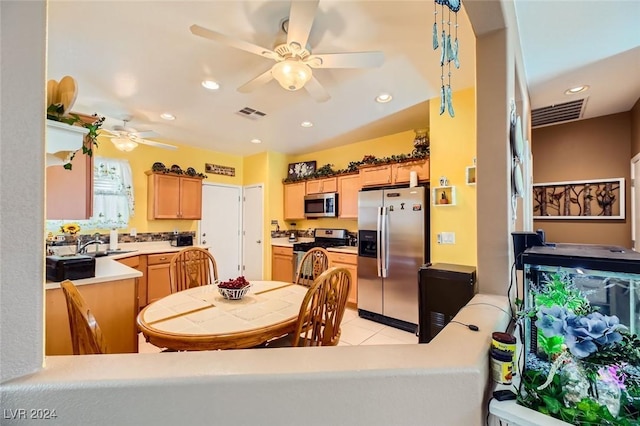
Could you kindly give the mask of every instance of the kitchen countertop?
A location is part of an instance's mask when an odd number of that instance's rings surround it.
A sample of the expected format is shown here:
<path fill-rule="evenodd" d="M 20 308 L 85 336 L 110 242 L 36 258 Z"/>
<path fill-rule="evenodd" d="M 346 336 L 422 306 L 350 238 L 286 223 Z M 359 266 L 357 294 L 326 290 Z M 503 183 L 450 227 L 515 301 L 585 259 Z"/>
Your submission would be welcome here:
<path fill-rule="evenodd" d="M 95 277 L 72 281 L 78 286 L 140 277 L 143 275 L 140 271 L 117 262 L 117 260 L 135 256 L 162 253 L 177 252 L 188 247 L 177 247 L 171 246 L 169 241 L 160 241 L 156 242 L 146 242 L 124 243 L 117 244 L 120 250 L 129 252 L 101 257 L 96 257 L 96 262 Z M 45 284 L 45 289 L 51 289 L 60 288 L 60 282 L 47 281 Z M 194 245 L 195 247 L 208 248 L 206 245 Z M 94 252 L 91 249 L 89 253 Z"/>
<path fill-rule="evenodd" d="M 355 246 L 341 246 L 337 247 L 331 247 L 327 248 L 327 251 L 331 252 L 335 252 L 348 254 L 352 254 L 357 255 L 358 253 L 358 248 Z"/>

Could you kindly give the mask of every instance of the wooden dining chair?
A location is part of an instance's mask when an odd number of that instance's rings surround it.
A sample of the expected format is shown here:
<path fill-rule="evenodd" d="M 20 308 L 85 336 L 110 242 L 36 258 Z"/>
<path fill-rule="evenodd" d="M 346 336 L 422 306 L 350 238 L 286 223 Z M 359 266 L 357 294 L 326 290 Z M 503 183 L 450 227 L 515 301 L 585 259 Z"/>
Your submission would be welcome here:
<path fill-rule="evenodd" d="M 323 272 L 309 288 L 301 304 L 296 329 L 292 334 L 267 342 L 266 347 L 307 346 L 334 346 L 338 344 L 341 332 L 340 325 L 345 312 L 347 299 L 352 279 L 349 271 L 345 268 L 334 267 Z"/>
<path fill-rule="evenodd" d="M 190 247 L 181 250 L 173 256 L 170 262 L 170 277 L 171 293 L 173 293 L 194 287 L 212 284 L 218 280 L 217 266 L 214 258 L 208 250 L 196 247 Z"/>
<path fill-rule="evenodd" d="M 107 346 L 101 330 L 97 322 L 77 288 L 71 281 L 67 280 L 61 283 L 61 287 L 66 300 L 71 336 L 73 355 L 94 354 L 103 354 L 107 353 Z"/>
<path fill-rule="evenodd" d="M 313 284 L 317 277 L 319 277 L 322 273 L 328 269 L 329 259 L 329 253 L 324 249 L 319 247 L 315 247 L 306 252 L 300 261 L 296 270 L 295 283 L 309 287 Z"/>

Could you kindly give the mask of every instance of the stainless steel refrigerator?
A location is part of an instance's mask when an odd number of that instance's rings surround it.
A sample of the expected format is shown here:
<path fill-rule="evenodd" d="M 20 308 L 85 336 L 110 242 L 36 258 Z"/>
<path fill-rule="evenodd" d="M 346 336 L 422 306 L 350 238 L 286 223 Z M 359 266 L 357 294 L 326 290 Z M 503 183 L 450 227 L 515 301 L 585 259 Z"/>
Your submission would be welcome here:
<path fill-rule="evenodd" d="M 429 189 L 420 185 L 419 187 L 369 190 L 362 190 L 358 195 L 358 310 L 359 316 L 412 332 L 416 331 L 419 323 L 418 271 L 429 259 Z"/>

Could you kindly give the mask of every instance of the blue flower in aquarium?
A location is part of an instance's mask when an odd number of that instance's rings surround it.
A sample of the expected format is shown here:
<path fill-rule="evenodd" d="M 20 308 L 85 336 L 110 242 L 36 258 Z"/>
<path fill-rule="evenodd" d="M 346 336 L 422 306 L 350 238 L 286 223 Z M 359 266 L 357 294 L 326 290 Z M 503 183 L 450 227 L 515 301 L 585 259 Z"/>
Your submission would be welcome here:
<path fill-rule="evenodd" d="M 537 314 L 538 319 L 535 324 L 538 329 L 547 337 L 550 337 L 558 335 L 563 335 L 567 317 L 569 313 L 567 309 L 560 306 L 556 305 L 548 308 L 541 307 Z"/>
<path fill-rule="evenodd" d="M 596 343 L 602 345 L 614 343 L 621 341 L 622 337 L 618 330 L 626 330 L 626 327 L 619 323 L 619 319 L 615 316 L 606 316 L 596 311 L 585 316 L 580 316 L 570 315 L 566 318 L 565 333 L 566 331 L 565 342 L 571 353 L 578 358 L 584 358 L 597 351 L 598 347 Z"/>

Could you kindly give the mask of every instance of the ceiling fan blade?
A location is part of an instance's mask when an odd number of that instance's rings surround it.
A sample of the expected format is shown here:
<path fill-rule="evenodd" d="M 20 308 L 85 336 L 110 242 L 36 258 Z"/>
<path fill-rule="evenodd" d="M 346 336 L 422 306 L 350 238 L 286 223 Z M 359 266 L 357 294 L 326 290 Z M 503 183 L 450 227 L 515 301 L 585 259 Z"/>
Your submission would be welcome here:
<path fill-rule="evenodd" d="M 97 131 L 101 134 L 103 132 L 109 135 L 114 136 L 120 136 L 120 132 L 116 131 L 113 131 L 105 128 L 101 128 Z"/>
<path fill-rule="evenodd" d="M 306 83 L 304 87 L 311 96 L 318 102 L 325 102 L 331 98 L 330 94 L 326 90 L 313 75 L 310 80 Z"/>
<path fill-rule="evenodd" d="M 303 49 L 306 46 L 313 23 L 318 6 L 319 0 L 314 0 L 312 1 L 292 1 L 290 10 L 288 27 L 287 30 L 287 44 L 294 42 L 298 43 Z"/>
<path fill-rule="evenodd" d="M 260 86 L 267 83 L 273 79 L 271 68 L 268 69 L 268 70 L 248 82 L 237 88 L 237 91 L 243 93 L 247 93 L 251 92 Z"/>
<path fill-rule="evenodd" d="M 179 149 L 176 146 L 159 142 L 138 138 L 132 138 L 133 141 L 137 143 L 169 150 L 175 150 Z"/>
<path fill-rule="evenodd" d="M 149 138 L 158 137 L 159 135 L 158 133 L 152 130 L 149 130 L 145 131 L 137 131 L 129 133 L 130 136 L 136 138 Z"/>
<path fill-rule="evenodd" d="M 194 24 L 190 28 L 191 32 L 195 35 L 225 44 L 232 47 L 265 57 L 273 59 L 277 58 L 280 56 L 271 50 L 245 41 L 230 37 Z"/>
<path fill-rule="evenodd" d="M 371 68 L 381 66 L 384 61 L 384 56 L 383 52 L 375 51 L 369 52 L 361 52 L 341 53 L 325 54 L 311 55 L 303 61 L 312 68 Z"/>

